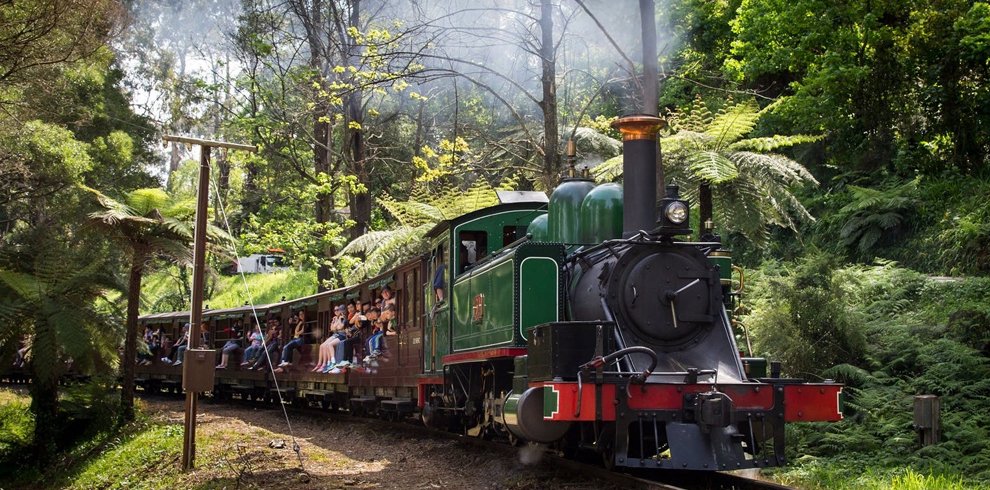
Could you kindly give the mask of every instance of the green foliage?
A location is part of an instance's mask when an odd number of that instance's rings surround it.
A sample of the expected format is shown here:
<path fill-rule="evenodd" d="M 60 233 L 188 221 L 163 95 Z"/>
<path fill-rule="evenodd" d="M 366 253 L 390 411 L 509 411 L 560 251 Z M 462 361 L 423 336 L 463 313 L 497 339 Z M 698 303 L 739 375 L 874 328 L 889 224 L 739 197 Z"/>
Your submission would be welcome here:
<path fill-rule="evenodd" d="M 203 302 L 212 309 L 242 307 L 249 299 L 245 289 L 245 281 L 254 304 L 259 305 L 275 303 L 284 298 L 297 298 L 312 295 L 317 291 L 315 272 L 311 270 L 289 270 L 264 274 L 245 274 L 243 281 L 240 275 L 231 275 L 211 274 L 207 276 L 207 295 Z M 141 314 L 177 311 L 188 307 L 189 296 L 181 297 L 180 288 L 176 286 L 178 281 L 190 281 L 191 277 L 176 277 L 176 269 L 172 267 L 162 267 L 147 275 L 143 281 L 141 309 Z"/>
<path fill-rule="evenodd" d="M 938 474 L 931 472 L 916 471 L 912 469 L 872 470 L 863 473 L 861 462 L 847 462 L 841 465 L 836 465 L 823 461 L 809 460 L 803 461 L 799 469 L 782 474 L 775 475 L 775 481 L 789 485 L 797 485 L 801 488 L 812 490 L 974 490 L 985 487 L 980 483 L 969 481 L 961 474 Z"/>
<path fill-rule="evenodd" d="M 835 258 L 824 255 L 808 256 L 795 265 L 772 270 L 773 275 L 756 276 L 754 280 L 761 282 L 760 294 L 754 301 L 754 312 L 745 319 L 755 340 L 754 349 L 784 363 L 785 370 L 792 375 L 818 377 L 826 369 L 841 363 L 856 364 L 862 360 L 864 339 L 862 330 L 857 326 L 861 319 L 847 307 L 850 297 L 832 271 L 836 264 Z"/>
<path fill-rule="evenodd" d="M 101 488 L 111 489 L 126 488 L 173 488 L 178 477 L 176 461 L 179 457 L 182 444 L 182 425 L 153 425 L 146 429 L 124 438 L 112 448 L 85 464 L 71 481 L 66 488 L 78 489 Z"/>
<path fill-rule="evenodd" d="M 909 248 L 926 251 L 918 258 L 917 266 L 947 274 L 985 274 L 990 272 L 990 208 L 986 204 L 986 193 L 990 191 L 990 179 L 950 177 L 925 183 L 920 190 L 920 206 L 916 237 L 912 241 L 918 245 Z"/>
<path fill-rule="evenodd" d="M 835 319 L 844 318 L 860 355 L 816 374 L 846 383 L 846 418 L 841 423 L 800 425 L 790 428 L 789 437 L 794 444 L 790 458 L 798 464 L 776 478 L 812 488 L 883 488 L 949 485 L 959 488 L 976 488 L 990 480 L 990 451 L 983 442 L 990 433 L 990 402 L 985 395 L 990 389 L 990 361 L 987 344 L 990 327 L 990 282 L 986 279 L 933 280 L 888 261 L 872 266 L 856 265 L 844 266 L 811 256 L 790 267 L 768 263 L 748 282 L 757 292 L 752 311 L 746 320 L 760 350 L 792 357 L 791 362 L 808 363 L 804 358 L 793 359 L 795 350 L 819 351 L 823 346 L 805 347 L 790 345 L 817 341 L 807 337 L 796 340 L 775 330 L 782 328 L 794 336 L 814 329 L 810 322 L 837 329 L 842 328 Z M 938 445 L 920 448 L 912 427 L 912 395 L 933 393 L 941 398 L 943 439 Z M 864 474 L 862 461 L 870 461 L 871 472 Z"/>
<path fill-rule="evenodd" d="M 990 214 L 985 197 L 990 190 L 990 179 L 948 175 L 937 178 L 922 178 L 909 181 L 889 180 L 883 185 L 867 186 L 844 184 L 836 178 L 835 189 L 828 194 L 809 200 L 809 205 L 821 217 L 810 235 L 817 246 L 859 261 L 871 261 L 875 257 L 887 257 L 916 270 L 941 275 L 984 274 L 990 270 Z"/>
<path fill-rule="evenodd" d="M 821 224 L 832 229 L 838 228 L 838 240 L 843 246 L 856 249 L 861 256 L 867 256 L 880 241 L 889 243 L 903 234 L 903 228 L 914 215 L 917 204 L 917 181 L 911 181 L 898 185 L 893 185 L 886 188 L 867 188 L 849 185 L 841 201 L 849 202 Z"/>
<path fill-rule="evenodd" d="M 317 293 L 315 274 L 312 270 L 289 270 L 265 274 L 246 274 L 243 281 L 240 275 L 230 276 L 218 276 L 212 286 L 213 294 L 204 301 L 213 309 L 228 308 L 242 306 L 249 301 L 248 290 L 251 296 L 250 300 L 257 305 L 269 304 L 279 302 L 283 298 L 290 299 L 308 296 Z M 164 309 L 160 311 L 175 311 Z"/>
<path fill-rule="evenodd" d="M 57 378 L 65 368 L 61 360 L 65 355 L 74 358 L 77 371 L 93 373 L 100 366 L 115 362 L 117 333 L 107 326 L 116 323 L 117 318 L 110 315 L 109 305 L 101 302 L 110 291 L 120 291 L 123 287 L 107 266 L 106 257 L 92 248 L 92 243 L 79 240 L 66 242 L 40 232 L 27 240 L 32 244 L 30 249 L 8 250 L 0 256 L 0 321 L 8 325 L 21 325 L 20 329 L 8 330 L 26 335 L 44 329 L 52 332 L 58 350 L 52 351 L 36 346 L 33 350 L 36 359 L 32 364 L 35 375 L 46 378 Z"/>
<path fill-rule="evenodd" d="M 4 391 L 0 393 L 3 403 L 0 403 L 0 461 L 9 461 L 16 458 L 18 452 L 23 452 L 30 445 L 34 428 L 34 417 L 29 409 L 30 403 L 26 400 Z M 5 476 L 0 471 L 0 481 Z"/>

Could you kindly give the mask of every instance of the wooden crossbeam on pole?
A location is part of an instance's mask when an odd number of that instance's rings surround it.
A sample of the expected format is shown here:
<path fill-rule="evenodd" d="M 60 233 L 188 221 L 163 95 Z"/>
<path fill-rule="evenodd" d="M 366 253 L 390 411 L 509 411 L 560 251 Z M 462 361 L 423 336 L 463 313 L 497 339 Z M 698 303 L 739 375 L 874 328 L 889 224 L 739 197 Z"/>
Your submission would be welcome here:
<path fill-rule="evenodd" d="M 211 148 L 216 147 L 257 152 L 257 146 L 171 135 L 164 135 L 163 140 L 173 142 L 201 145 L 201 155 L 194 234 L 194 267 L 190 319 L 190 326 L 187 352 L 198 348 L 201 335 L 200 329 L 204 291 L 206 226 L 208 210 L 209 178 Z M 186 389 L 182 466 L 186 471 L 194 469 L 195 451 L 195 435 L 198 394 L 194 389 Z M 187 355 L 186 364 L 192 363 L 191 359 Z M 189 369 L 188 365 L 183 367 L 184 373 Z"/>
<path fill-rule="evenodd" d="M 218 147 L 255 152 L 259 151 L 256 145 L 249 145 L 212 140 L 190 137 L 174 135 L 163 135 L 163 141 L 201 145 L 205 147 Z"/>

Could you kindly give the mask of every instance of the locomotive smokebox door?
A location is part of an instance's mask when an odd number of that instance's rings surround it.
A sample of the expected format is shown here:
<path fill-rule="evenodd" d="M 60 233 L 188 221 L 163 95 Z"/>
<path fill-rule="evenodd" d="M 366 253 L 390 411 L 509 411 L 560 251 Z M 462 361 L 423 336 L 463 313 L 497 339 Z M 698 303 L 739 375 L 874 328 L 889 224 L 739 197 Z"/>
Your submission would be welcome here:
<path fill-rule="evenodd" d="M 190 349 L 185 352 L 185 358 L 183 364 L 183 389 L 188 392 L 201 392 L 212 391 L 214 387 L 216 359 L 216 351 L 208 349 Z"/>

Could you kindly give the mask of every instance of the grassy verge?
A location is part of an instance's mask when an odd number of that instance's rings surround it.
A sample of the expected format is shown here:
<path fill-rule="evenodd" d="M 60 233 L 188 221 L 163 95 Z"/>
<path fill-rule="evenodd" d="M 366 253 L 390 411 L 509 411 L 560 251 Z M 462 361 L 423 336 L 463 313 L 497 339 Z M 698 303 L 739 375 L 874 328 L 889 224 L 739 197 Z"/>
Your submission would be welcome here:
<path fill-rule="evenodd" d="M 986 489 L 986 485 L 976 482 L 967 482 L 963 476 L 958 474 L 950 475 L 918 472 L 910 468 L 889 469 L 883 470 L 852 465 L 845 465 L 826 462 L 805 462 L 776 475 L 775 480 L 786 485 L 808 490 L 971 490 Z"/>
<path fill-rule="evenodd" d="M 34 429 L 34 419 L 29 410 L 30 400 L 24 391 L 18 391 L 3 389 L 0 393 L 0 462 L 12 462 L 17 459 L 17 452 L 28 446 L 31 442 Z M 0 468 L 0 482 L 4 479 L 6 471 Z M 0 467 L 7 466 L 6 464 L 0 464 Z"/>
<path fill-rule="evenodd" d="M 316 290 L 316 274 L 312 271 L 300 271 L 291 270 L 267 274 L 246 274 L 245 278 L 250 297 L 254 304 L 258 305 L 274 303 L 283 299 L 293 299 L 315 294 Z M 142 291 L 143 298 L 142 314 L 173 311 L 187 309 L 189 298 L 185 296 L 173 271 L 159 271 L 146 277 L 143 282 Z M 250 299 L 245 290 L 245 283 L 240 276 L 217 275 L 209 277 L 205 303 L 212 309 L 230 308 L 244 305 Z"/>
<path fill-rule="evenodd" d="M 134 427 L 132 432 L 118 439 L 105 451 L 78 467 L 72 477 L 60 482 L 60 487 L 75 489 L 91 489 L 96 488 L 107 489 L 128 488 L 167 489 L 188 487 L 180 484 L 185 474 L 178 470 L 181 453 L 183 428 L 180 424 L 171 424 L 160 422 L 148 422 Z"/>
<path fill-rule="evenodd" d="M 0 455 L 0 488 L 65 489 L 125 489 L 172 490 L 178 488 L 214 489 L 233 488 L 273 488 L 295 478 L 295 457 L 289 450 L 273 455 L 247 444 L 244 429 L 239 425 L 234 428 L 212 426 L 202 419 L 198 433 L 196 471 L 185 472 L 180 469 L 183 428 L 175 414 L 152 413 L 142 400 L 138 400 L 138 420 L 123 427 L 103 424 L 71 444 L 65 444 L 51 466 L 41 469 L 33 467 L 25 455 L 31 439 L 33 420 L 28 411 L 30 400 L 25 390 L 0 389 Z M 250 442 L 256 446 L 281 436 L 266 429 L 253 427 Z M 314 451 L 311 456 L 313 462 L 344 468 L 355 464 L 352 460 L 338 461 L 329 459 L 325 454 Z"/>

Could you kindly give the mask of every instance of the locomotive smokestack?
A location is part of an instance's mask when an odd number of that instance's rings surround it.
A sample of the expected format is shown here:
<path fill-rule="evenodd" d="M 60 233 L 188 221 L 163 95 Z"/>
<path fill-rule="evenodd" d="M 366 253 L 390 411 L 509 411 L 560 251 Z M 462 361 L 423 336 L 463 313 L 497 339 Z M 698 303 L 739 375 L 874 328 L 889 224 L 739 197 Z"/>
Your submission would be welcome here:
<path fill-rule="evenodd" d="M 658 132 L 665 124 L 664 120 L 652 115 L 632 115 L 623 117 L 611 124 L 623 134 L 623 237 L 627 238 L 642 230 L 652 230 L 656 225 L 657 218 L 656 211 L 656 171 L 658 146 L 657 142 Z"/>

